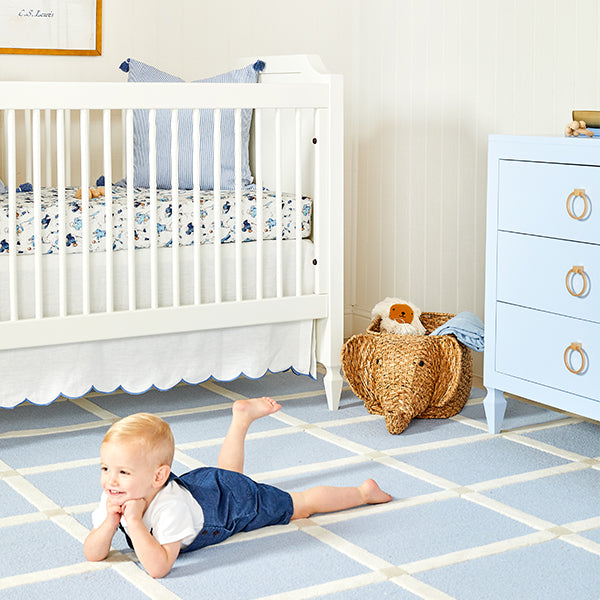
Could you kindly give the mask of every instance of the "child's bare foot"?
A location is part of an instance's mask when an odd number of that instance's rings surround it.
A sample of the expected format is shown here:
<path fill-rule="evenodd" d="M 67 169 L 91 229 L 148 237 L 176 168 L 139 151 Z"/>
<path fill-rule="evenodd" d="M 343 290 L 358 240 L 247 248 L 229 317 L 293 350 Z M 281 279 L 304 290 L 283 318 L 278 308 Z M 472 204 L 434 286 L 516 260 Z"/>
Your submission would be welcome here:
<path fill-rule="evenodd" d="M 269 397 L 262 397 L 245 400 L 239 400 L 234 403 L 232 408 L 234 417 L 239 419 L 243 419 L 250 423 L 257 419 L 277 412 L 281 407 L 281 405 Z"/>
<path fill-rule="evenodd" d="M 372 479 L 367 479 L 358 487 L 366 504 L 375 504 L 388 502 L 392 500 L 392 496 L 382 490 L 376 482 Z"/>

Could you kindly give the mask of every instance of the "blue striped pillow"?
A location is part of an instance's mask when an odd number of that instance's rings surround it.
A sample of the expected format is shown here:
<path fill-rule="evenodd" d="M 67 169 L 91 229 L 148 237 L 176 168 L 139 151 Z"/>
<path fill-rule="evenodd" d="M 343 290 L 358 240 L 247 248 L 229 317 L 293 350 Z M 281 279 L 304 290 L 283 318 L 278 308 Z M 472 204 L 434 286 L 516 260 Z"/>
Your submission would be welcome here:
<path fill-rule="evenodd" d="M 149 155 L 148 110 L 135 110 L 133 123 L 134 127 L 134 187 L 149 187 Z M 156 116 L 157 154 L 157 188 L 171 189 L 171 115 L 169 110 L 158 110 Z M 235 160 L 234 109 L 224 109 L 221 113 L 221 189 L 230 190 L 235 189 Z M 178 114 L 179 128 L 178 136 L 179 154 L 179 189 L 193 189 L 193 171 L 192 110 L 180 110 Z M 214 188 L 213 110 L 205 109 L 200 111 L 200 189 L 209 190 Z M 180 78 L 169 74 L 134 59 L 128 59 L 119 67 L 127 73 L 129 82 L 184 82 Z M 258 72 L 265 67 L 265 63 L 257 60 L 254 64 L 206 79 L 196 81 L 192 83 L 256 83 Z M 253 182 L 249 164 L 249 133 L 252 115 L 252 109 L 243 109 L 241 114 L 242 134 L 242 146 L 241 183 L 244 188 Z"/>

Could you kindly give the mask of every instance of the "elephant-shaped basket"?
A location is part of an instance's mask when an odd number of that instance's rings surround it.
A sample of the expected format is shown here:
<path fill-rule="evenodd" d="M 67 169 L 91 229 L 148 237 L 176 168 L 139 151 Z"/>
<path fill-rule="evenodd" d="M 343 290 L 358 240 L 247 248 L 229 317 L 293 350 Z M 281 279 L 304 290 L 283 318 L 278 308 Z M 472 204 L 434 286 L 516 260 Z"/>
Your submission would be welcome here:
<path fill-rule="evenodd" d="M 342 352 L 342 365 L 344 374 L 354 393 L 361 399 L 370 413 L 384 416 L 387 430 L 393 434 L 399 434 L 405 429 L 413 418 L 446 418 L 456 415 L 461 411 L 470 395 L 472 379 L 472 358 L 470 349 L 458 341 L 454 335 L 429 336 L 431 332 L 454 316 L 453 314 L 425 312 L 419 317 L 426 330 L 426 335 L 400 335 L 380 330 L 380 317 L 375 318 L 365 333 L 353 336 L 344 345 Z"/>

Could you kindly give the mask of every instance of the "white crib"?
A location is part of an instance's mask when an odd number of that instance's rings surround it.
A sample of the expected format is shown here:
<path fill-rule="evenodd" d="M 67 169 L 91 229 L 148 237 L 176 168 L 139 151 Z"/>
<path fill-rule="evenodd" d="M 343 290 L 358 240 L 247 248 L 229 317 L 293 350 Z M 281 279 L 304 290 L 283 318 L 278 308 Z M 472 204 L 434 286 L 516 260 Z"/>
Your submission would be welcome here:
<path fill-rule="evenodd" d="M 210 378 L 229 380 L 243 374 L 253 377 L 290 368 L 315 376 L 317 361 L 326 367 L 325 388 L 329 409 L 337 408 L 341 392 L 340 355 L 343 336 L 343 94 L 341 76 L 328 74 L 317 57 L 311 56 L 261 57 L 266 65 L 258 83 L 92 83 L 0 82 L 0 125 L 4 130 L 0 152 L 0 177 L 8 190 L 0 196 L 2 214 L 0 264 L 0 407 L 13 407 L 25 400 L 44 405 L 61 395 L 80 398 L 91 390 L 111 392 L 120 387 L 130 393 L 169 388 L 183 381 L 194 384 Z M 148 109 L 150 186 L 142 191 L 133 187 L 134 140 L 133 116 L 138 109 Z M 156 187 L 156 114 L 164 108 L 171 114 L 171 189 L 161 190 Z M 207 108 L 214 113 L 214 190 L 201 191 L 198 163 L 201 146 L 198 114 Z M 178 189 L 178 121 L 182 110 L 193 113 L 193 189 Z M 221 114 L 232 108 L 235 120 L 235 189 L 221 190 Z M 256 190 L 241 189 L 241 109 L 254 109 L 249 149 Z M 104 196 L 87 199 L 99 173 L 107 183 Z M 30 195 L 15 191 L 24 181 L 32 184 Z M 107 185 L 126 177 L 126 187 Z M 81 188 L 82 200 L 74 200 L 75 188 Z M 45 239 L 52 227 L 57 241 Z"/>

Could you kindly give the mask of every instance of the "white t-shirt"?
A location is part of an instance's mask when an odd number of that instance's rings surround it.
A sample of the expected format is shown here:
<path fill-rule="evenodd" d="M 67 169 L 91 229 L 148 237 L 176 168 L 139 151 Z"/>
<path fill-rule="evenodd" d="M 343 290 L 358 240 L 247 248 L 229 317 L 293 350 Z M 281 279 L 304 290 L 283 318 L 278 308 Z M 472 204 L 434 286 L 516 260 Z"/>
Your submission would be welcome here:
<path fill-rule="evenodd" d="M 203 528 L 204 520 L 202 508 L 189 491 L 174 481 L 170 482 L 158 492 L 144 513 L 142 520 L 147 529 L 151 532 L 160 545 L 180 541 L 182 549 L 189 546 Z M 107 514 L 106 505 L 107 497 L 104 491 L 98 507 L 92 514 L 93 528 L 99 527 L 106 518 Z M 121 517 L 121 523 L 129 535 L 125 517 Z"/>

